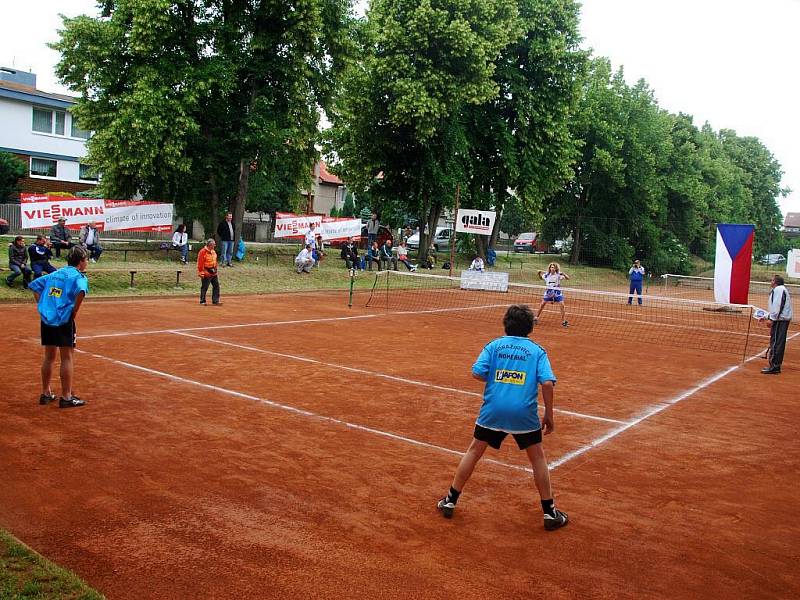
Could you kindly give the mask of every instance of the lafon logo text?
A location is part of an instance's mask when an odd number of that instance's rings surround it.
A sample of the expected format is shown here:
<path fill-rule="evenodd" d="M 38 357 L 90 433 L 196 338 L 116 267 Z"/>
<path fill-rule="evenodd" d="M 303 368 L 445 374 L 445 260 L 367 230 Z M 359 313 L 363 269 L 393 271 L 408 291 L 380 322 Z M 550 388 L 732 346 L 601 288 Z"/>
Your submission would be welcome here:
<path fill-rule="evenodd" d="M 495 373 L 495 381 L 499 383 L 505 383 L 519 385 L 525 385 L 526 373 L 521 371 L 503 370 L 497 370 Z"/>

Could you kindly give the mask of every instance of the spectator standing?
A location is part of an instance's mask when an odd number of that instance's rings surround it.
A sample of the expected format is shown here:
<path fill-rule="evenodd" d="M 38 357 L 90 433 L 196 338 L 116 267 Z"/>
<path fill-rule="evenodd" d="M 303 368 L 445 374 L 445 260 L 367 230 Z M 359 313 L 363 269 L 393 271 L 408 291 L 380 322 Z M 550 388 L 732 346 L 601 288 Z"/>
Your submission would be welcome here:
<path fill-rule="evenodd" d="M 410 225 L 406 225 L 403 231 L 402 235 L 402 239 L 405 243 L 413 234 L 413 231 Z"/>
<path fill-rule="evenodd" d="M 186 232 L 186 224 L 179 224 L 172 237 L 172 248 L 180 251 L 181 255 L 181 261 L 184 265 L 188 263 L 188 253 L 189 249 L 188 240 L 188 235 Z"/>
<path fill-rule="evenodd" d="M 316 249 L 317 245 L 317 237 L 319 232 L 317 231 L 315 222 L 311 222 L 307 231 L 305 235 L 305 245 L 310 245 L 312 251 Z"/>
<path fill-rule="evenodd" d="M 12 271 L 6 279 L 7 286 L 11 287 L 15 278 L 21 275 L 23 278 L 23 289 L 26 289 L 31 280 L 32 272 L 28 265 L 28 256 L 23 236 L 16 236 L 12 244 L 9 245 L 9 269 Z"/>
<path fill-rule="evenodd" d="M 297 256 L 295 262 L 296 271 L 298 274 L 305 273 L 310 273 L 315 263 L 313 255 L 313 250 L 311 244 L 306 244 Z"/>
<path fill-rule="evenodd" d="M 394 270 L 398 270 L 398 266 L 397 259 L 394 255 L 394 251 L 392 245 L 392 241 L 388 238 L 381 247 L 380 256 L 381 262 L 385 264 L 388 271 L 390 265 L 393 265 Z"/>
<path fill-rule="evenodd" d="M 377 213 L 373 212 L 370 219 L 367 222 L 367 226 L 368 248 L 371 247 L 373 242 L 376 242 L 380 227 L 380 222 Z"/>
<path fill-rule="evenodd" d="M 28 248 L 28 252 L 30 259 L 34 279 L 40 276 L 43 272 L 50 274 L 57 270 L 49 262 L 53 255 L 46 237 L 39 234 L 36 238 L 35 243 Z"/>
<path fill-rule="evenodd" d="M 56 358 L 56 354 L 60 353 L 60 375 L 62 395 L 59 399 L 59 408 L 82 407 L 86 402 L 73 395 L 74 351 L 76 343 L 76 329 L 75 320 L 83 300 L 89 289 L 85 271 L 88 265 L 88 251 L 79 245 L 70 249 L 67 259 L 67 266 L 46 276 L 34 280 L 29 287 L 34 294 L 41 320 L 41 343 L 45 348 L 41 371 L 42 388 L 39 403 L 43 406 L 56 399 L 51 390 L 50 382 Z"/>
<path fill-rule="evenodd" d="M 402 241 L 399 245 L 397 249 L 397 255 L 398 253 L 397 261 L 405 265 L 408 270 L 414 272 L 417 270 L 417 266 L 410 263 L 408 259 L 408 252 L 407 245 L 406 241 Z"/>
<path fill-rule="evenodd" d="M 645 269 L 641 264 L 639 260 L 635 260 L 629 271 L 630 284 L 629 291 L 628 305 L 632 305 L 632 301 L 635 293 L 638 294 L 638 304 L 642 306 L 642 284 L 645 273 Z"/>
<path fill-rule="evenodd" d="M 96 227 L 94 221 L 89 221 L 86 225 L 82 227 L 79 233 L 79 243 L 89 251 L 90 261 L 95 264 L 99 259 L 103 251 L 103 249 L 100 244 L 100 232 Z"/>
<path fill-rule="evenodd" d="M 53 225 L 50 232 L 50 242 L 55 250 L 55 255 L 60 258 L 61 254 L 61 250 L 69 250 L 75 245 L 71 240 L 71 235 L 65 225 L 65 218 L 62 217 L 58 219 L 57 224 Z"/>
<path fill-rule="evenodd" d="M 380 250 L 378 247 L 378 241 L 373 241 L 368 249 L 367 254 L 367 258 L 368 270 L 372 271 L 372 265 L 374 261 L 378 266 L 378 270 L 381 270 Z"/>
<path fill-rule="evenodd" d="M 345 262 L 347 268 L 351 270 L 355 270 L 360 268 L 360 260 L 358 254 L 358 249 L 353 237 L 351 237 L 342 246 L 341 253 L 341 257 Z"/>
<path fill-rule="evenodd" d="M 435 267 L 437 260 L 437 252 L 435 246 L 431 243 L 426 260 L 426 266 L 428 269 L 432 269 Z"/>
<path fill-rule="evenodd" d="M 451 518 L 463 489 L 488 446 L 499 450 L 504 439 L 511 434 L 520 450 L 526 453 L 533 469 L 534 482 L 539 493 L 544 517 L 544 528 L 549 531 L 565 526 L 569 521 L 567 515 L 555 507 L 546 457 L 542 445 L 543 436 L 554 432 L 554 386 L 556 381 L 546 351 L 528 338 L 534 327 L 533 313 L 527 305 L 511 305 L 503 318 L 505 336 L 495 339 L 484 347 L 472 368 L 472 377 L 485 384 L 483 400 L 476 423 L 472 441 L 457 468 L 449 491 L 436 505 L 445 518 Z M 540 386 L 545 407 L 543 418 L 539 419 L 537 397 Z"/>
<path fill-rule="evenodd" d="M 769 366 L 761 371 L 764 374 L 779 374 L 784 356 L 788 330 L 793 316 L 792 302 L 783 277 L 779 275 L 774 275 L 771 282 L 772 289 L 769 295 L 768 315 L 766 321 L 770 329 L 770 341 L 768 353 Z"/>
<path fill-rule="evenodd" d="M 228 267 L 232 267 L 233 245 L 234 245 L 235 233 L 234 226 L 232 222 L 233 216 L 231 213 L 227 213 L 224 221 L 219 224 L 217 230 L 217 234 L 220 238 L 222 247 L 221 248 L 222 253 L 221 255 L 222 263 Z"/>
<path fill-rule="evenodd" d="M 197 265 L 198 275 L 201 279 L 200 302 L 201 305 L 207 305 L 206 297 L 209 284 L 212 288 L 212 305 L 221 305 L 220 298 L 220 287 L 218 277 L 218 259 L 215 249 L 216 241 L 212 238 L 207 240 L 206 244 L 198 253 Z"/>

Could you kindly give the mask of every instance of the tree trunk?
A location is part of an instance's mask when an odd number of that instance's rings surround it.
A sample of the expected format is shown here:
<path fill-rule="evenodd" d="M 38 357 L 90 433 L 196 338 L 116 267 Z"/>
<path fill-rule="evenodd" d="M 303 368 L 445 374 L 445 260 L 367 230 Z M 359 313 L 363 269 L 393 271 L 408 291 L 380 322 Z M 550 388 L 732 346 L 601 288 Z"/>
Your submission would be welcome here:
<path fill-rule="evenodd" d="M 573 241 L 570 259 L 570 265 L 577 265 L 579 261 L 581 249 L 582 231 L 582 217 L 578 216 L 576 220 L 572 235 L 573 235 Z"/>
<path fill-rule="evenodd" d="M 242 236 L 243 221 L 247 196 L 249 188 L 250 166 L 250 162 L 243 158 L 240 161 L 240 170 L 236 197 L 232 209 L 234 232 L 234 256 L 238 247 L 238 243 Z"/>
<path fill-rule="evenodd" d="M 219 218 L 220 200 L 219 191 L 215 174 L 211 172 L 209 180 L 211 191 L 211 221 L 212 229 L 210 232 L 206 232 L 206 240 L 216 236 L 217 228 L 219 224 Z"/>

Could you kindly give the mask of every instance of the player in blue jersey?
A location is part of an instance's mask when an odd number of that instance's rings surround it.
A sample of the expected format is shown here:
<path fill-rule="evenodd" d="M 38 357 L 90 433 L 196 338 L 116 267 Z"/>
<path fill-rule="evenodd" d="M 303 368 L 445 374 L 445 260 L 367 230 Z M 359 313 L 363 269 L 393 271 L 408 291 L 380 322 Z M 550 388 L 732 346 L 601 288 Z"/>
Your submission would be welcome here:
<path fill-rule="evenodd" d="M 561 280 L 568 280 L 571 278 L 565 273 L 561 272 L 559 263 L 553 262 L 549 264 L 547 271 L 538 270 L 538 277 L 545 282 L 546 288 L 544 295 L 536 315 L 534 319 L 534 323 L 538 323 L 538 319 L 547 303 L 557 304 L 560 310 L 563 327 L 568 327 L 570 323 L 566 320 L 565 313 L 565 305 L 561 285 Z"/>
<path fill-rule="evenodd" d="M 57 354 L 60 354 L 60 375 L 62 394 L 59 400 L 59 408 L 65 408 L 83 406 L 86 402 L 73 395 L 72 391 L 74 350 L 76 339 L 75 317 L 88 290 L 88 281 L 84 273 L 88 264 L 89 255 L 87 250 L 81 246 L 76 246 L 70 249 L 67 259 L 67 266 L 43 277 L 36 279 L 29 284 L 29 288 L 34 294 L 41 319 L 41 344 L 46 348 L 41 368 L 42 390 L 39 401 L 43 406 L 56 399 L 51 390 L 50 382 Z"/>
<path fill-rule="evenodd" d="M 506 335 L 496 339 L 485 346 L 472 368 L 473 377 L 485 383 L 484 400 L 477 419 L 472 442 L 458 465 L 449 493 L 437 503 L 445 518 L 451 518 L 462 490 L 488 446 L 498 450 L 507 435 L 511 434 L 520 449 L 525 451 L 533 468 L 535 484 L 540 494 L 545 530 L 555 530 L 567 524 L 568 516 L 555 507 L 550 482 L 548 465 L 542 445 L 542 436 L 554 432 L 553 406 L 555 377 L 545 350 L 528 338 L 533 329 L 534 317 L 530 307 L 523 305 L 513 305 L 508 308 L 503 321 Z M 537 399 L 540 385 L 545 406 L 544 417 L 540 422 Z"/>

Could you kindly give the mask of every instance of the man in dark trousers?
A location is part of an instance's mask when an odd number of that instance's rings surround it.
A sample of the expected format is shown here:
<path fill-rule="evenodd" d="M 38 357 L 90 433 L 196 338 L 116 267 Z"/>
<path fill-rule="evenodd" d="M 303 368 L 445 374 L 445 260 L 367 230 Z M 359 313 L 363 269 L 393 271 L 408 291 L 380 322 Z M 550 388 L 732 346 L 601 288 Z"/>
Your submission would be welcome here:
<path fill-rule="evenodd" d="M 65 218 L 61 217 L 56 224 L 52 226 L 50 234 L 50 242 L 55 250 L 56 256 L 60 258 L 61 250 L 69 250 L 75 245 L 71 240 L 71 235 L 65 225 Z"/>
<path fill-rule="evenodd" d="M 792 303 L 783 277 L 779 275 L 774 275 L 771 282 L 772 289 L 769 296 L 768 314 L 766 318 L 767 324 L 770 328 L 770 342 L 768 354 L 769 358 L 769 366 L 761 371 L 764 374 L 777 374 L 781 373 L 781 367 L 784 355 L 788 329 L 793 316 Z"/>
<path fill-rule="evenodd" d="M 234 227 L 232 222 L 233 216 L 231 213 L 227 213 L 224 221 L 219 224 L 217 230 L 217 234 L 220 238 L 221 242 L 221 253 L 220 258 L 223 266 L 232 267 L 233 246 L 235 237 L 234 232 Z"/>
<path fill-rule="evenodd" d="M 352 237 L 342 245 L 341 253 L 341 257 L 345 262 L 347 268 L 351 270 L 358 270 L 360 267 L 360 262 L 357 247 Z"/>

